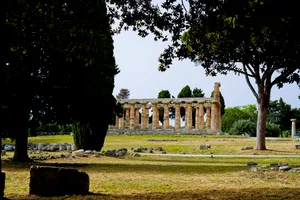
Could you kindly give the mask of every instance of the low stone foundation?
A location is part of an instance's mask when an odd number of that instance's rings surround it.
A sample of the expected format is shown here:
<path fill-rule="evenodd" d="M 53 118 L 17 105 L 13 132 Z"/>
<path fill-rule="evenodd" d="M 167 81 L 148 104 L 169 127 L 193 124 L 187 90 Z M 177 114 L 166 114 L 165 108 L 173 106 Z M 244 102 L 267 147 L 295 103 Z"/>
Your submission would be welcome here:
<path fill-rule="evenodd" d="M 0 199 L 2 199 L 4 195 L 5 181 L 5 173 L 2 173 L 1 171 L 0 176 Z M 1 159 L 0 161 L 1 163 Z"/>
<path fill-rule="evenodd" d="M 135 134 L 153 134 L 173 134 L 192 135 L 209 135 L 222 134 L 222 132 L 220 129 L 219 131 L 215 130 L 208 130 L 202 129 L 204 130 L 194 129 L 181 129 L 177 130 L 173 129 L 154 129 L 156 130 L 148 129 L 132 129 L 134 130 L 128 129 L 108 129 L 107 134 L 130 134 L 128 135 Z"/>
<path fill-rule="evenodd" d="M 79 171 L 75 169 L 55 167 L 43 166 L 31 166 L 30 171 L 30 194 L 42 196 L 51 196 L 76 195 L 87 195 L 89 191 L 89 176 L 85 173 Z"/>

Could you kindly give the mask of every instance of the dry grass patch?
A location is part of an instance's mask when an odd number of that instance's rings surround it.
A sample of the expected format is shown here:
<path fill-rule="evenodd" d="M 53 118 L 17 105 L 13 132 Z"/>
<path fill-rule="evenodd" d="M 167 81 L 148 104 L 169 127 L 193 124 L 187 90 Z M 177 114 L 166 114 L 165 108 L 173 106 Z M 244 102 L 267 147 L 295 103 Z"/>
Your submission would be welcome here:
<path fill-rule="evenodd" d="M 243 199 L 256 199 L 259 193 L 263 199 L 282 199 L 299 194 L 298 188 L 300 183 L 299 174 L 295 174 L 287 172 L 251 172 L 250 167 L 246 166 L 248 158 L 236 158 L 230 159 L 220 158 L 212 159 L 206 158 L 166 157 L 157 159 L 157 157 L 151 156 L 146 156 L 138 158 L 126 157 L 122 159 L 105 157 L 95 158 L 65 159 L 46 161 L 37 164 L 73 167 L 88 173 L 90 177 L 90 190 L 92 194 L 88 196 L 72 197 L 69 196 L 52 198 L 53 199 L 158 199 L 238 199 L 245 196 Z M 30 164 L 22 166 L 5 161 L 6 164 L 4 170 L 7 175 L 7 186 L 5 192 L 6 196 L 12 199 L 24 199 L 28 198 L 39 199 L 50 199 L 31 196 L 32 197 L 28 197 L 29 185 L 29 170 Z M 267 158 L 263 159 L 254 160 L 260 163 L 272 163 L 277 162 L 280 160 L 274 158 L 270 159 Z M 290 161 L 294 163 L 300 163 L 300 158 L 295 158 L 290 160 L 281 158 L 280 161 Z M 282 188 L 289 188 L 290 192 L 277 192 Z"/>
<path fill-rule="evenodd" d="M 251 167 L 247 166 L 247 162 L 256 162 L 262 165 L 268 165 L 272 163 L 286 163 L 292 165 L 300 165 L 300 158 L 285 157 L 281 158 L 258 158 L 254 155 L 250 157 L 232 157 L 228 158 L 220 157 L 211 158 L 207 157 L 149 156 L 134 157 L 129 155 L 122 158 L 98 157 L 100 158 L 91 157 L 42 161 L 38 163 L 20 164 L 12 162 L 7 158 L 13 155 L 9 153 L 3 160 L 3 171 L 7 174 L 5 193 L 10 199 L 39 199 L 43 200 L 50 199 L 56 200 L 65 199 L 91 200 L 96 199 L 297 199 L 300 195 L 299 187 L 300 183 L 300 174 L 276 171 L 252 172 Z M 152 147 L 162 146 L 169 153 L 177 153 L 181 151 L 192 154 L 208 154 L 212 152 L 216 154 L 239 155 L 243 154 L 247 155 L 255 153 L 262 154 L 300 154 L 299 150 L 294 149 L 297 142 L 290 140 L 273 140 L 267 141 L 267 147 L 273 150 L 263 151 L 250 150 L 241 151 L 242 146 L 254 146 L 256 141 L 252 138 L 211 136 L 207 137 L 199 136 L 148 136 L 109 135 L 106 139 L 104 150 L 117 148 Z M 29 169 L 32 164 L 50 165 L 75 168 L 88 174 L 90 178 L 90 189 L 91 195 L 85 196 L 67 196 L 51 198 L 43 198 L 35 196 L 28 196 L 29 188 Z M 69 142 L 71 136 L 52 136 L 48 137 L 29 138 L 30 142 L 36 141 L 46 143 Z M 199 150 L 200 144 L 211 144 L 212 148 L 208 150 Z M 149 139 L 164 140 L 174 140 L 172 141 L 149 141 Z"/>

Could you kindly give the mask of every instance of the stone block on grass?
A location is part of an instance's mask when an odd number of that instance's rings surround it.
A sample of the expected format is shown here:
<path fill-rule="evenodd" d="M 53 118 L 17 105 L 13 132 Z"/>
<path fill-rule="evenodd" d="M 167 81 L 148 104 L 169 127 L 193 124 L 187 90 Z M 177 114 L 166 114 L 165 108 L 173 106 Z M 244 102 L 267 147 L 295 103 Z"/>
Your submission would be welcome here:
<path fill-rule="evenodd" d="M 80 172 L 76 169 L 56 167 L 46 166 L 31 166 L 30 171 L 30 194 L 49 197 L 52 196 L 75 195 L 87 195 L 89 192 L 89 177 L 85 172 Z"/>
<path fill-rule="evenodd" d="M 255 149 L 253 147 L 245 146 L 244 148 L 243 146 L 241 150 L 250 150 Z"/>

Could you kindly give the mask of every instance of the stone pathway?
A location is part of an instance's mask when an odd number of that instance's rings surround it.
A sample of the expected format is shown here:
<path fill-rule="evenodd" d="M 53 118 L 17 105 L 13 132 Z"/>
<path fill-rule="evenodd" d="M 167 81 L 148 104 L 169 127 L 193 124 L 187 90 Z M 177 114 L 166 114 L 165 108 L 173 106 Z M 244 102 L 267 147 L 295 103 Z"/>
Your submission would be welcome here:
<path fill-rule="evenodd" d="M 300 158 L 300 155 L 223 155 L 213 154 L 213 157 L 239 157 L 256 158 Z M 187 157 L 211 157 L 211 155 L 209 154 L 161 154 L 143 153 L 139 153 L 140 155 L 155 156 L 170 156 Z"/>

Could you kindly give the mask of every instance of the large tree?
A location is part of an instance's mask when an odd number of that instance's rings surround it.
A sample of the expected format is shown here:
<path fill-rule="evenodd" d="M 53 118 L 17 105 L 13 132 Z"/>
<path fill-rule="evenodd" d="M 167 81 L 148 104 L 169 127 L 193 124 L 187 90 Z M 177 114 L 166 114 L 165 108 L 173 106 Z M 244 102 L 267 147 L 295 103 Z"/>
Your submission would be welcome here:
<path fill-rule="evenodd" d="M 266 150 L 265 138 L 267 114 L 270 99 L 271 91 L 274 86 L 282 87 L 286 83 L 299 82 L 300 64 L 299 60 L 300 44 L 298 38 L 299 33 L 297 16 L 298 12 L 296 2 L 277 1 L 267 0 L 260 1 L 252 0 L 237 1 L 233 0 L 199 0 L 180 1 L 173 0 L 165 1 L 161 6 L 163 9 L 159 12 L 157 11 L 161 8 L 148 6 L 148 10 L 143 13 L 150 14 L 146 19 L 153 23 L 141 24 L 139 20 L 135 20 L 136 14 L 133 10 L 131 17 L 126 19 L 130 21 L 134 26 L 134 30 L 138 30 L 140 35 L 145 36 L 150 32 L 155 34 L 155 39 L 161 39 L 164 41 L 168 39 L 167 35 L 164 35 L 164 31 L 168 31 L 172 42 L 164 51 L 159 58 L 160 63 L 159 70 L 164 71 L 170 67 L 174 58 L 185 59 L 189 59 L 200 64 L 206 70 L 206 74 L 214 76 L 218 74 L 227 74 L 229 71 L 239 75 L 244 75 L 247 83 L 256 98 L 258 107 L 257 132 L 256 148 L 260 150 Z M 151 21 L 153 13 L 159 13 Z"/>
<path fill-rule="evenodd" d="M 31 119 L 41 119 L 58 122 L 78 122 L 89 127 L 90 149 L 100 150 L 105 137 L 108 123 L 110 123 L 115 103 L 112 93 L 114 85 L 114 76 L 118 73 L 113 54 L 113 44 L 108 16 L 106 12 L 106 1 L 68 1 L 60 2 L 54 1 L 40 2 L 18 0 L 20 1 L 9 1 L 9 6 L 6 13 L 6 25 L 5 30 L 9 32 L 5 60 L 6 66 L 1 68 L 1 79 L 3 88 L 1 101 L 7 113 L 6 117 L 7 121 L 4 128 L 16 136 L 16 147 L 14 159 L 20 161 L 28 160 L 27 151 L 27 131 L 31 124 Z M 96 117 L 101 113 L 107 117 L 101 120 Z"/>

